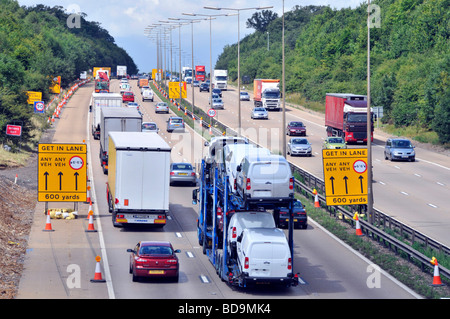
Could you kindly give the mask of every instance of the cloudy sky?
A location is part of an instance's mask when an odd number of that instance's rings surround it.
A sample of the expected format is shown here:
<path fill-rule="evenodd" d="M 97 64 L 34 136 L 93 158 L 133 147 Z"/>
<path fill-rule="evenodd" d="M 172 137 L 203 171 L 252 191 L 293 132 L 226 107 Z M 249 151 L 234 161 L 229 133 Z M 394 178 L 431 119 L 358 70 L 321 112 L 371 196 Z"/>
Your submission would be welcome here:
<path fill-rule="evenodd" d="M 235 8 L 247 8 L 263 6 L 273 6 L 272 10 L 282 15 L 282 0 L 228 0 L 224 1 L 212 0 L 75 0 L 18 0 L 20 5 L 31 6 L 42 4 L 52 7 L 61 6 L 71 13 L 80 11 L 87 14 L 86 20 L 99 22 L 114 38 L 117 44 L 126 50 L 133 59 L 141 72 L 151 72 L 151 69 L 156 68 L 156 43 L 144 36 L 144 30 L 148 25 L 157 24 L 172 18 L 194 19 L 182 13 L 192 13 L 204 15 L 231 14 L 236 12 L 222 10 L 220 11 L 205 9 L 204 6 Z M 222 53 L 224 46 L 237 43 L 238 37 L 238 17 L 234 16 L 219 16 L 212 20 L 212 64 L 213 68 L 218 56 Z M 210 21 L 202 21 L 193 24 L 194 32 L 194 64 L 205 65 L 208 73 L 210 62 Z M 284 0 L 285 11 L 289 11 L 296 5 L 304 6 L 309 5 L 328 5 L 332 8 L 357 7 L 367 0 Z M 191 65 L 192 40 L 191 25 L 181 26 L 181 37 L 182 65 Z M 242 10 L 240 14 L 240 39 L 255 30 L 246 28 L 246 22 L 256 10 Z M 172 43 L 179 52 L 179 30 L 175 28 L 172 32 Z M 172 59 L 178 64 L 178 55 Z M 207 17 L 196 17 L 200 19 Z"/>

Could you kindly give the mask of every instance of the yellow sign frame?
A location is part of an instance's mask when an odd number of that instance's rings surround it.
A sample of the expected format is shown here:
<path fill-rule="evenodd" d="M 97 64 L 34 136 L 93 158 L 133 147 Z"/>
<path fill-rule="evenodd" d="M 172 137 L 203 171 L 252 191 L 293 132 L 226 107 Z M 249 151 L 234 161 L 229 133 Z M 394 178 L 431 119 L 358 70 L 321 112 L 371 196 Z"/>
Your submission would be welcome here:
<path fill-rule="evenodd" d="M 326 200 L 327 206 L 342 205 L 362 205 L 368 203 L 367 181 L 368 171 L 367 160 L 368 154 L 367 149 L 361 148 L 349 148 L 345 149 L 322 149 L 323 166 Z"/>
<path fill-rule="evenodd" d="M 40 143 L 38 147 L 38 201 L 43 202 L 85 202 L 87 199 L 87 144 L 56 144 Z"/>

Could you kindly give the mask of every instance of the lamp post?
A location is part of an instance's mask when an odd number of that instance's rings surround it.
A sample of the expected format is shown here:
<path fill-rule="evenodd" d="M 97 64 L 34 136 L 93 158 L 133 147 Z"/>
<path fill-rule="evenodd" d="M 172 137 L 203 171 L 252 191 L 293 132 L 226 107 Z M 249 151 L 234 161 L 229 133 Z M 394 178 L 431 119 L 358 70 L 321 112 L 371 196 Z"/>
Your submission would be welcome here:
<path fill-rule="evenodd" d="M 194 64 L 194 35 L 193 24 L 196 23 L 200 22 L 202 20 L 194 19 L 172 18 L 169 18 L 169 20 L 179 21 L 184 20 L 191 24 L 191 53 L 192 57 L 191 66 L 192 78 L 193 76 Z M 191 82 L 192 94 L 192 116 L 194 115 L 195 101 L 194 85 Z M 193 77 L 192 79 L 193 82 Z M 181 77 L 181 73 L 180 76 Z M 181 82 L 181 78 L 180 79 Z"/>
<path fill-rule="evenodd" d="M 206 6 L 203 8 L 207 9 L 216 10 L 226 10 L 235 11 L 237 12 L 238 20 L 238 77 L 237 75 L 238 81 L 238 95 L 237 93 L 238 99 L 238 136 L 241 136 L 241 111 L 240 90 L 240 11 L 249 10 L 259 10 L 273 8 L 273 6 L 263 7 L 240 8 L 235 8 L 215 7 Z"/>
<path fill-rule="evenodd" d="M 282 93 L 282 128 L 281 130 L 283 138 L 282 140 L 283 148 L 283 155 L 286 159 L 287 152 L 286 147 L 287 147 L 286 134 L 284 134 L 284 131 L 286 127 L 286 117 L 285 96 L 285 86 L 286 88 L 285 79 L 285 23 L 284 4 L 284 0 L 281 2 L 283 3 L 282 16 L 282 88 L 283 86 Z"/>
<path fill-rule="evenodd" d="M 181 26 L 187 24 L 185 23 L 177 22 L 179 23 L 174 23 L 178 25 L 179 29 L 179 75 L 181 78 Z M 182 102 L 181 104 L 182 98 L 181 82 L 179 78 L 179 104 L 181 108 Z M 163 23 L 167 23 L 169 24 L 173 22 L 169 21 L 161 21 L 161 20 L 159 22 Z"/>
<path fill-rule="evenodd" d="M 213 73 L 212 64 L 212 20 L 219 16 L 230 16 L 235 14 L 219 14 L 211 15 L 205 14 L 185 13 L 181 13 L 184 15 L 193 16 L 197 16 L 208 17 L 203 20 L 209 20 L 210 28 L 210 80 L 209 93 L 210 95 L 209 100 L 212 107 L 212 77 Z M 212 119 L 210 117 L 210 126 L 211 124 Z"/>

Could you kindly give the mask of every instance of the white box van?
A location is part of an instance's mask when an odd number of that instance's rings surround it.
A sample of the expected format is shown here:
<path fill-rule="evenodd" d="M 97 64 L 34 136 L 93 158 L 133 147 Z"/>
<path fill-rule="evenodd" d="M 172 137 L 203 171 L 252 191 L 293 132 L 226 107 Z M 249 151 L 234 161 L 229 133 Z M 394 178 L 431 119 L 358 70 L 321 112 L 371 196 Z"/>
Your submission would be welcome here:
<path fill-rule="evenodd" d="M 288 285 L 293 281 L 292 261 L 290 249 L 285 235 L 283 231 L 277 228 L 250 228 L 243 231 L 242 235 L 238 237 L 237 249 L 238 261 L 238 265 L 244 285 L 261 282 L 266 283 L 275 283 Z"/>
<path fill-rule="evenodd" d="M 236 258 L 236 243 L 237 237 L 241 235 L 244 229 L 253 228 L 274 228 L 276 227 L 274 219 L 272 213 L 268 212 L 256 212 L 250 211 L 248 212 L 236 212 L 231 216 L 228 227 L 227 233 L 227 237 L 228 249 L 230 257 L 234 259 Z"/>
<path fill-rule="evenodd" d="M 266 148 L 261 148 L 256 146 L 252 144 L 229 144 L 224 147 L 223 152 L 223 160 L 225 168 L 225 173 L 228 178 L 231 192 L 236 192 L 236 186 L 237 186 L 235 182 L 237 177 L 237 167 L 241 162 L 244 157 L 249 155 L 256 156 L 268 156 L 272 153 Z"/>
<path fill-rule="evenodd" d="M 284 157 L 279 155 L 259 156 L 250 155 L 245 157 L 237 168 L 238 173 L 236 185 L 238 194 L 249 204 L 253 204 L 269 202 L 278 203 L 285 203 L 292 200 L 294 193 L 292 172 L 289 164 Z"/>
<path fill-rule="evenodd" d="M 142 96 L 142 101 L 144 102 L 146 100 L 151 100 L 153 103 L 154 99 L 154 94 L 152 90 L 151 89 L 147 89 L 143 91 Z"/>

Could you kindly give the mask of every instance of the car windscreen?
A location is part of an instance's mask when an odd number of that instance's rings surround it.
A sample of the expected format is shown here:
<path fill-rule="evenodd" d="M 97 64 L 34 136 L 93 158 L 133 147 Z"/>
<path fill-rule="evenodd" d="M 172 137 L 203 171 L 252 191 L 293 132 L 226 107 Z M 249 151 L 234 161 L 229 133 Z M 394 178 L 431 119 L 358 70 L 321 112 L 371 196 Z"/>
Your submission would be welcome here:
<path fill-rule="evenodd" d="M 182 119 L 171 119 L 171 121 L 170 119 L 171 123 L 176 123 L 181 124 L 182 123 Z"/>
<path fill-rule="evenodd" d="M 308 141 L 305 139 L 294 139 L 296 140 L 292 140 L 292 144 L 299 145 L 304 145 L 308 144 Z"/>
<path fill-rule="evenodd" d="M 170 247 L 166 246 L 142 246 L 139 253 L 142 255 L 172 255 L 173 253 L 172 249 Z"/>
<path fill-rule="evenodd" d="M 410 141 L 406 140 L 395 140 L 392 142 L 392 146 L 396 148 L 410 148 L 412 147 Z"/>
<path fill-rule="evenodd" d="M 174 164 L 173 166 L 173 170 L 192 170 L 192 165 L 188 164 Z"/>

